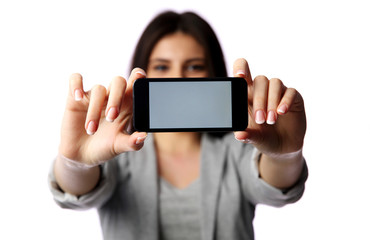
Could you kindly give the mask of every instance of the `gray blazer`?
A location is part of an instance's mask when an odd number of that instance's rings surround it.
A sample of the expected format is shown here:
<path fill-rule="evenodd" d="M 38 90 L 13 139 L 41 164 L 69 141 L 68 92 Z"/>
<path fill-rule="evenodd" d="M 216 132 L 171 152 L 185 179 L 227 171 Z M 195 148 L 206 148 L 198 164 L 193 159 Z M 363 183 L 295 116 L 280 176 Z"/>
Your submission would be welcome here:
<path fill-rule="evenodd" d="M 294 187 L 284 192 L 271 186 L 259 178 L 257 164 L 260 154 L 252 145 L 241 143 L 235 140 L 233 134 L 228 134 L 223 139 L 213 138 L 204 134 L 201 141 L 201 166 L 200 181 L 201 185 L 200 200 L 202 239 L 206 240 L 219 239 L 254 239 L 253 227 L 252 223 L 256 204 L 266 204 L 278 207 L 297 201 L 302 195 L 304 191 L 304 184 L 308 175 L 306 165 L 300 179 Z M 49 176 L 49 186 L 56 202 L 63 208 L 79 209 L 98 208 L 104 239 L 126 239 L 130 240 L 147 239 L 157 240 L 159 236 L 158 205 L 158 181 L 157 164 L 153 138 L 149 135 L 141 151 L 122 154 L 104 164 L 102 168 L 102 176 L 99 184 L 91 193 L 78 197 L 62 192 L 58 187 L 51 170 Z"/>

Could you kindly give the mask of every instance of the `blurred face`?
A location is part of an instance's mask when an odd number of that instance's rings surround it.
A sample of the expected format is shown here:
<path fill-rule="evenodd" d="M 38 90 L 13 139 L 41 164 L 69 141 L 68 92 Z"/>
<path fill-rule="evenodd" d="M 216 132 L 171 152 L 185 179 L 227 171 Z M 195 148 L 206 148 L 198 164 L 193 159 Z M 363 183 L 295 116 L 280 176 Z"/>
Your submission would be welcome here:
<path fill-rule="evenodd" d="M 187 77 L 185 78 L 194 77 L 208 77 L 208 71 L 206 68 L 206 61 L 203 47 L 191 36 L 178 31 L 176 33 L 168 35 L 159 40 L 153 49 L 149 61 L 147 72 L 147 76 L 151 78 Z"/>

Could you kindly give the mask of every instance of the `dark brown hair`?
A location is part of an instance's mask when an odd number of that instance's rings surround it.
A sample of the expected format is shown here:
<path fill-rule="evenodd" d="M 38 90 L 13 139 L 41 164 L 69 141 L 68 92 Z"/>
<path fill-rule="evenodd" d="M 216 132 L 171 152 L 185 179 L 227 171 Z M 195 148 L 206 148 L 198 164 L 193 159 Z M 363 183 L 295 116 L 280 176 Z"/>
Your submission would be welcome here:
<path fill-rule="evenodd" d="M 180 14 L 170 11 L 160 14 L 151 21 L 144 31 L 135 49 L 132 61 L 131 68 L 139 67 L 146 71 L 148 66 L 149 58 L 156 43 L 165 36 L 179 31 L 194 37 L 205 50 L 206 66 L 210 77 L 227 77 L 227 73 L 223 53 L 219 42 L 214 31 L 206 21 L 196 14 L 191 12 L 187 12 Z M 214 137 L 223 137 L 226 132 L 213 132 L 208 134 Z"/>
<path fill-rule="evenodd" d="M 195 38 L 204 49 L 205 53 L 207 69 L 210 77 L 226 77 L 227 75 L 224 58 L 220 44 L 214 32 L 210 26 L 206 21 L 196 14 L 191 12 L 187 12 L 180 14 L 170 11 L 160 14 L 150 22 L 139 40 L 134 53 L 132 61 L 131 68 L 139 67 L 147 71 L 149 58 L 154 47 L 159 40 L 165 36 L 179 31 L 190 35 Z"/>

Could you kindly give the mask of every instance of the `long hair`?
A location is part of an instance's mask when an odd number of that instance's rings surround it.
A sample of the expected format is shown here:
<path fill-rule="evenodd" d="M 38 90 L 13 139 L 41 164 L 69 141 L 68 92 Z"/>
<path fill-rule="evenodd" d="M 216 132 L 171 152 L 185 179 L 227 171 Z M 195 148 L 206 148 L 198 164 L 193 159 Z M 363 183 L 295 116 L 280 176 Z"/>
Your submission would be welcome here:
<path fill-rule="evenodd" d="M 139 67 L 147 71 L 149 58 L 156 43 L 165 36 L 179 31 L 194 37 L 205 50 L 206 66 L 209 73 L 209 77 L 226 77 L 227 73 L 223 53 L 219 42 L 213 30 L 207 22 L 195 13 L 187 12 L 180 14 L 170 11 L 160 14 L 150 22 L 139 40 L 134 53 L 132 61 L 131 68 Z"/>
<path fill-rule="evenodd" d="M 214 31 L 206 21 L 196 14 L 191 12 L 187 12 L 180 14 L 171 11 L 167 11 L 160 14 L 149 23 L 139 40 L 133 55 L 131 66 L 131 70 L 138 66 L 147 72 L 148 63 L 151 53 L 157 42 L 165 36 L 179 31 L 194 37 L 203 48 L 204 48 L 206 61 L 206 67 L 210 77 L 227 77 L 227 73 L 223 53 L 219 42 Z M 226 134 L 223 132 L 213 132 L 208 134 L 215 137 L 221 137 Z"/>

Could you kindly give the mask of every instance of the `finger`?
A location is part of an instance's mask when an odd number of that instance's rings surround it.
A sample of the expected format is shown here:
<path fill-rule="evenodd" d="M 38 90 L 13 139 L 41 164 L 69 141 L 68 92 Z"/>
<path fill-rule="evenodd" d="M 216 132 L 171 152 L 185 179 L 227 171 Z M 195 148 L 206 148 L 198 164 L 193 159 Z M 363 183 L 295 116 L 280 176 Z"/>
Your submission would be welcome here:
<path fill-rule="evenodd" d="M 135 151 L 139 150 L 143 147 L 145 139 L 146 139 L 147 135 L 147 133 L 143 132 L 134 132 L 133 134 L 129 135 L 125 134 L 121 134 L 117 136 L 117 143 L 115 147 L 116 154 L 117 153 L 121 153 L 131 151 Z"/>
<path fill-rule="evenodd" d="M 133 85 L 136 80 L 140 78 L 145 78 L 146 76 L 146 75 L 145 71 L 139 68 L 134 68 L 131 72 L 131 73 L 128 80 L 127 86 L 123 100 L 124 102 L 120 104 L 122 104 L 126 110 L 131 109 L 132 109 L 132 99 Z"/>
<path fill-rule="evenodd" d="M 238 132 L 234 132 L 234 135 L 235 139 L 241 142 L 248 143 L 250 143 L 250 138 L 249 134 L 245 131 L 236 131 Z"/>
<path fill-rule="evenodd" d="M 249 128 L 244 131 L 240 131 L 234 132 L 234 135 L 235 139 L 241 142 L 246 143 L 257 144 L 262 141 L 263 138 L 258 130 L 250 129 Z"/>
<path fill-rule="evenodd" d="M 133 85 L 136 80 L 140 78 L 144 78 L 147 76 L 146 75 L 145 71 L 139 68 L 134 68 L 136 69 L 133 69 L 129 77 L 125 93 L 123 99 L 122 97 L 123 102 L 121 104 L 121 112 L 125 112 L 124 116 L 125 115 L 130 115 L 132 111 L 132 101 L 133 101 L 132 97 L 133 89 Z"/>
<path fill-rule="evenodd" d="M 100 85 L 95 85 L 91 91 L 90 101 L 86 118 L 85 126 L 86 132 L 90 135 L 94 134 L 97 131 L 100 120 L 102 108 L 104 106 L 107 93 L 106 88 Z"/>
<path fill-rule="evenodd" d="M 254 119 L 257 124 L 263 124 L 266 120 L 266 115 L 267 99 L 268 95 L 269 83 L 268 79 L 264 76 L 257 76 L 254 80 L 253 85 L 254 83 L 253 98 L 253 109 Z"/>
<path fill-rule="evenodd" d="M 277 113 L 280 115 L 284 115 L 285 114 L 289 111 L 293 104 L 298 94 L 299 94 L 296 89 L 292 88 L 287 88 L 283 96 L 277 109 Z"/>
<path fill-rule="evenodd" d="M 277 108 L 280 102 L 282 97 L 282 93 L 286 88 L 283 84 L 281 80 L 277 78 L 271 78 L 269 82 L 268 95 L 267 112 L 267 116 L 266 123 L 271 125 L 275 124 L 275 123 L 277 119 Z"/>
<path fill-rule="evenodd" d="M 233 69 L 233 76 L 236 77 L 240 77 L 245 79 L 250 87 L 253 83 L 249 67 L 248 63 L 245 59 L 241 58 L 239 58 L 234 62 Z"/>
<path fill-rule="evenodd" d="M 144 70 L 140 68 L 134 68 L 131 72 L 130 76 L 129 77 L 128 84 L 128 88 L 132 89 L 133 85 L 136 80 L 137 79 L 141 78 L 145 78 L 146 76 L 146 74 Z"/>
<path fill-rule="evenodd" d="M 105 114 L 106 118 L 107 121 L 112 122 L 116 119 L 119 114 L 122 100 L 124 93 L 126 89 L 126 81 L 123 77 L 117 76 L 112 81 L 109 87 L 108 92 L 108 101 L 106 110 Z"/>
<path fill-rule="evenodd" d="M 69 95 L 76 101 L 80 101 L 82 100 L 84 95 L 83 84 L 83 79 L 81 75 L 77 73 L 75 73 L 71 75 L 69 81 Z"/>

